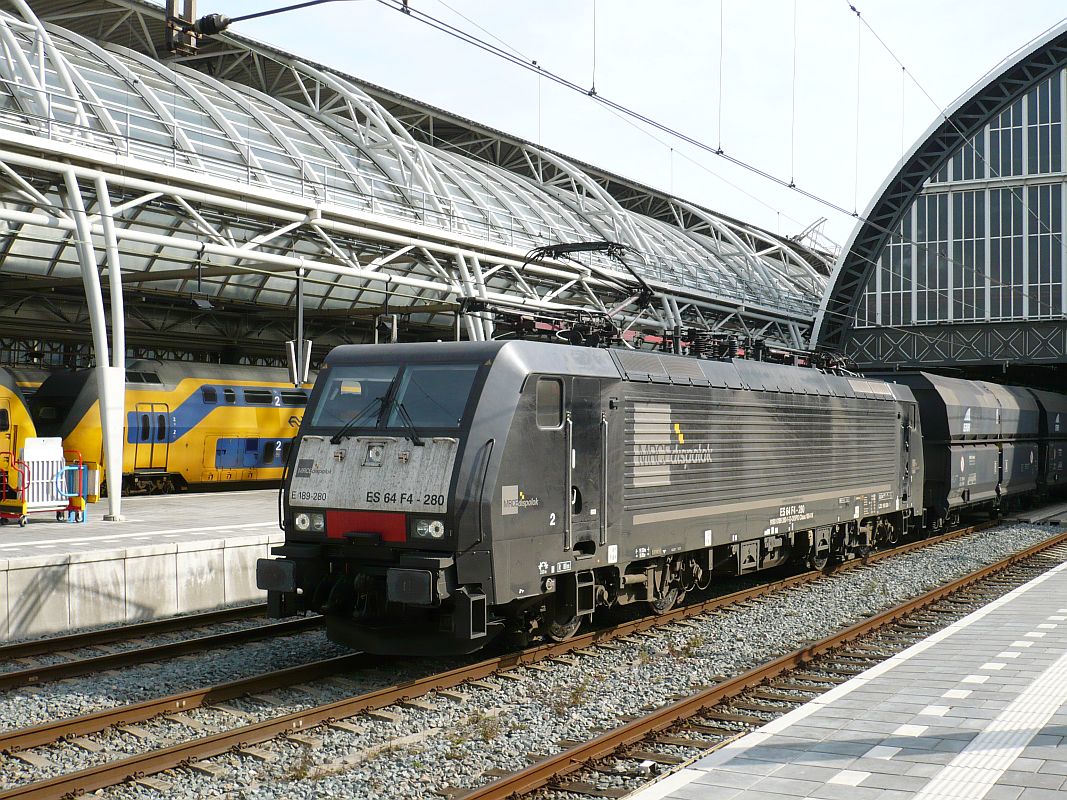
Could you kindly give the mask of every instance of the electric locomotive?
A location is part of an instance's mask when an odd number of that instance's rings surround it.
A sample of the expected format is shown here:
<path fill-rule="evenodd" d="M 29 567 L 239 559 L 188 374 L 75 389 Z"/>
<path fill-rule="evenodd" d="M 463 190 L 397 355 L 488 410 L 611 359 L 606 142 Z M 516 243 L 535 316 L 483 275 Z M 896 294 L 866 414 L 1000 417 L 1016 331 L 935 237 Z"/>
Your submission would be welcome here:
<path fill-rule="evenodd" d="M 923 510 L 924 458 L 917 405 L 909 387 L 873 379 L 745 360 L 713 361 L 650 352 L 600 349 L 515 340 L 506 341 L 343 346 L 332 351 L 320 373 L 290 459 L 281 505 L 286 542 L 257 564 L 257 580 L 275 617 L 310 611 L 325 613 L 327 635 L 338 642 L 373 653 L 430 654 L 472 652 L 503 633 L 566 639 L 598 608 L 641 602 L 662 613 L 693 589 L 705 588 L 715 576 L 754 573 L 795 559 L 816 566 L 857 556 L 918 529 Z"/>
<path fill-rule="evenodd" d="M 284 369 L 198 363 L 139 360 L 130 362 L 126 371 L 122 490 L 127 493 L 171 492 L 192 485 L 280 481 L 288 451 L 305 409 L 308 391 L 292 386 Z M 55 373 L 45 381 L 29 403 L 40 436 L 62 436 L 65 450 L 79 453 L 85 461 L 103 466 L 103 444 L 95 369 Z"/>

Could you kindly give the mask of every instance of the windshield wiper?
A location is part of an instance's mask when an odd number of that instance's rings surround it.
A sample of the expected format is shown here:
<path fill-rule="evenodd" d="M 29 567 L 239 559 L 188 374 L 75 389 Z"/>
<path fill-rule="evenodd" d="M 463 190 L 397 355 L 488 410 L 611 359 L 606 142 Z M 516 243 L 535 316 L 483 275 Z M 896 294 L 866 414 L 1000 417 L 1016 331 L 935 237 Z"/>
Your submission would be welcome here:
<path fill-rule="evenodd" d="M 331 437 L 330 442 L 335 445 L 340 444 L 343 438 L 350 435 L 350 431 L 373 410 L 381 407 L 386 396 L 384 395 L 377 398 L 366 406 L 363 410 L 349 421 Z"/>
<path fill-rule="evenodd" d="M 397 402 L 397 409 L 409 432 L 410 432 L 412 441 L 415 446 L 423 446 L 424 442 L 419 436 L 417 429 L 412 419 L 403 402 Z"/>

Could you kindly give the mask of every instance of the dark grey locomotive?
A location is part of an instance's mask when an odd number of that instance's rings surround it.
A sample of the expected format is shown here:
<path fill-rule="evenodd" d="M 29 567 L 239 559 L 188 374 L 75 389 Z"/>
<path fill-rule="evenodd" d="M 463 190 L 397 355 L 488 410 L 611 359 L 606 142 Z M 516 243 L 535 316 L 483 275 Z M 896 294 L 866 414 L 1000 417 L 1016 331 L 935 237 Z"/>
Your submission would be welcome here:
<path fill-rule="evenodd" d="M 907 385 L 752 361 L 711 361 L 648 352 L 596 349 L 524 341 L 345 346 L 332 351 L 319 377 L 300 430 L 283 490 L 284 545 L 258 564 L 258 580 L 276 617 L 307 610 L 325 613 L 330 638 L 369 652 L 415 654 L 474 651 L 503 632 L 564 638 L 598 608 L 644 601 L 660 612 L 716 576 L 755 572 L 795 559 L 814 565 L 853 557 L 915 529 L 924 511 L 924 452 L 917 404 Z"/>

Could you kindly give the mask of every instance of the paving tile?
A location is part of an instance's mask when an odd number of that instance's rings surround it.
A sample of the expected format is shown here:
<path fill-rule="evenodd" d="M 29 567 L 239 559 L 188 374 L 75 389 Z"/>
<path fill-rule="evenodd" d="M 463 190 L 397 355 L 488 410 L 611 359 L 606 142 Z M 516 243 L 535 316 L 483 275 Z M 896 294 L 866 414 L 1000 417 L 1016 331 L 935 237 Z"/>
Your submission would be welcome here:
<path fill-rule="evenodd" d="M 1063 800 L 1063 793 L 1055 790 L 1036 788 L 1024 788 L 1018 796 L 1018 800 Z"/>
<path fill-rule="evenodd" d="M 812 748 L 796 748 L 765 745 L 761 744 L 745 750 L 744 758 L 764 762 L 772 762 L 776 764 L 787 763 L 807 753 Z"/>
<path fill-rule="evenodd" d="M 695 782 L 673 789 L 667 796 L 667 800 L 740 800 L 749 796 L 745 788 L 721 787 L 713 785 L 701 784 Z M 776 800 L 784 800 L 780 795 Z"/>
<path fill-rule="evenodd" d="M 918 791 L 928 783 L 929 779 L 925 777 L 902 775 L 892 775 L 880 773 L 872 773 L 870 777 L 863 781 L 862 786 L 883 789 L 893 789 L 908 792 Z"/>
<path fill-rule="evenodd" d="M 743 789 L 747 788 L 763 777 L 752 773 L 737 772 L 713 769 L 694 779 L 693 783 L 710 786 Z"/>
<path fill-rule="evenodd" d="M 814 745 L 809 750 L 809 755 L 811 752 L 824 753 L 829 753 L 857 757 L 861 756 L 868 751 L 872 743 L 866 742 L 861 742 L 839 741 L 824 741 Z"/>
<path fill-rule="evenodd" d="M 736 757 L 723 764 L 716 767 L 720 770 L 748 773 L 759 775 L 767 775 L 777 769 L 779 764 L 773 762 L 751 759 L 743 757 Z M 698 769 L 701 769 L 701 761 L 697 761 L 693 766 Z"/>
<path fill-rule="evenodd" d="M 994 785 L 986 794 L 982 800 L 1018 800 L 1023 790 L 1022 787 L 1015 787 L 999 785 Z"/>
<path fill-rule="evenodd" d="M 890 775 L 906 774 L 910 765 L 906 762 L 897 761 L 893 759 L 885 759 L 871 758 L 867 757 L 858 759 L 852 763 L 851 769 Z"/>
<path fill-rule="evenodd" d="M 911 776 L 915 776 L 927 778 L 931 778 L 940 773 L 944 768 L 944 763 L 925 763 L 897 762 L 909 765 L 905 774 Z"/>
<path fill-rule="evenodd" d="M 1037 772 L 1045 762 L 1041 759 L 1027 757 L 1023 756 L 1017 758 L 1010 765 L 1012 770 L 1024 772 Z"/>
<path fill-rule="evenodd" d="M 1014 770 L 1009 770 L 1004 772 L 997 783 L 1014 786 L 1048 789 L 1060 789 L 1065 784 L 1065 777 L 1061 775 L 1023 772 Z"/>
<path fill-rule="evenodd" d="M 861 786 L 848 786 L 828 784 L 815 789 L 810 795 L 811 798 L 817 798 L 821 800 L 912 800 L 914 793 L 905 791 L 890 791 L 878 788 L 868 788 Z M 784 800 L 781 796 L 777 800 Z"/>
<path fill-rule="evenodd" d="M 1048 760 L 1042 762 L 1042 766 L 1037 770 L 1039 773 L 1056 775 L 1067 776 L 1067 761 L 1059 760 Z M 1058 757 L 1063 758 L 1066 754 L 1061 753 Z"/>
<path fill-rule="evenodd" d="M 832 777 L 841 771 L 839 768 L 806 764 L 791 763 L 784 765 L 774 773 L 772 777 L 789 778 L 824 783 Z"/>
<path fill-rule="evenodd" d="M 750 792 L 766 792 L 770 794 L 786 795 L 800 798 L 810 795 L 813 790 L 825 785 L 825 781 L 806 780 L 795 778 L 783 778 L 776 774 L 761 779 L 746 791 L 746 798 Z"/>

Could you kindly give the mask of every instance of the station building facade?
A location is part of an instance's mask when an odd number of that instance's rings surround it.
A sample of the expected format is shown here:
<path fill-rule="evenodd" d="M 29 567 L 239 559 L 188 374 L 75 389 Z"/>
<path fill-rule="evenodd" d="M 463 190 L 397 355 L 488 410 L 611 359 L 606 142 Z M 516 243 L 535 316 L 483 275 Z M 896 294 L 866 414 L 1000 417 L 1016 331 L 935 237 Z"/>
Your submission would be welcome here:
<path fill-rule="evenodd" d="M 1064 109 L 1067 104 L 1067 29 L 1062 25 L 1015 54 L 965 94 L 914 146 L 883 186 L 855 230 L 835 268 L 814 337 L 819 345 L 844 352 L 861 367 L 936 368 L 942 367 L 973 368 L 977 374 L 1041 365 L 1054 366 L 1067 361 L 1067 275 L 1065 271 L 1065 164 Z"/>

